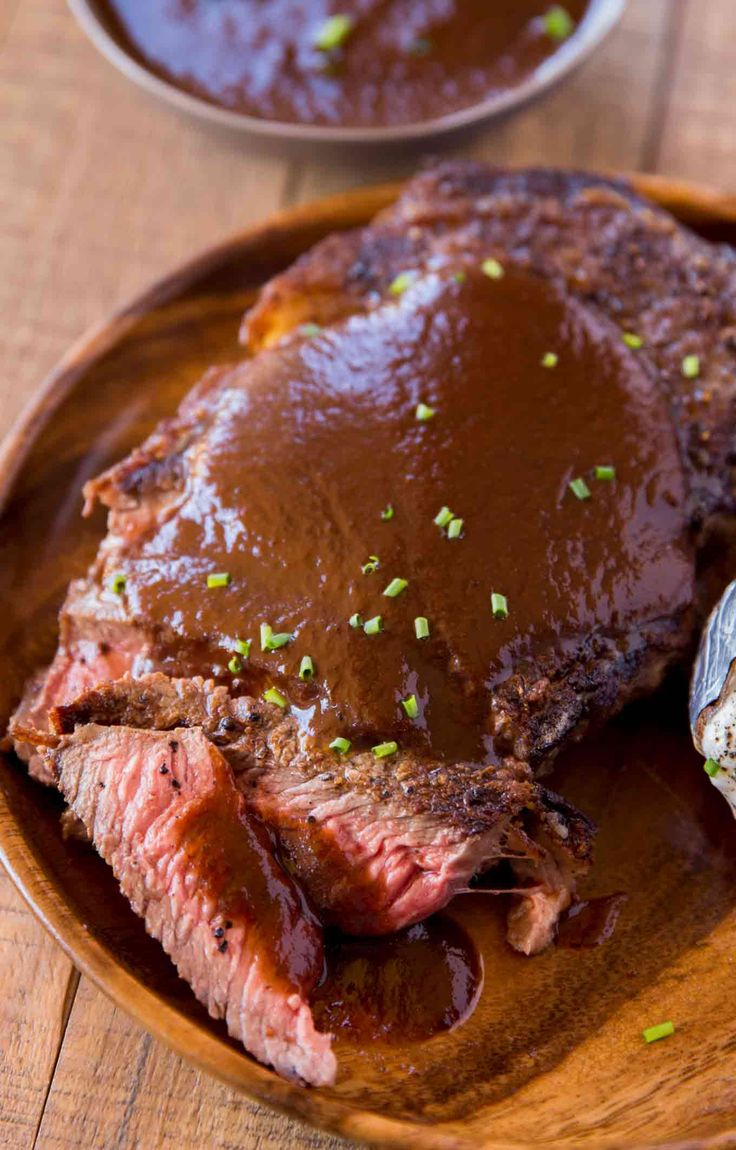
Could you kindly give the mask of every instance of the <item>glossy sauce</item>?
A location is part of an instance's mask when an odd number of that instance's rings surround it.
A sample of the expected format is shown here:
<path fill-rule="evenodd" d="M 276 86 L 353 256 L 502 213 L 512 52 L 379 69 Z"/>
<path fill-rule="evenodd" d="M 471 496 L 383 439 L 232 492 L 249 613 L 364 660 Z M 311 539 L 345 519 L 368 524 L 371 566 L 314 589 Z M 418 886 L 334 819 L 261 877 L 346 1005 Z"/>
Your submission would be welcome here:
<path fill-rule="evenodd" d="M 312 998 L 312 1008 L 318 1028 L 354 1042 L 412 1043 L 425 1040 L 456 1027 L 472 1013 L 481 991 L 483 976 L 482 961 L 466 932 L 448 916 L 439 915 L 388 938 L 375 940 L 333 939 L 327 950 L 327 976 Z"/>
<path fill-rule="evenodd" d="M 419 122 L 456 111 L 523 82 L 559 48 L 560 42 L 546 32 L 542 18 L 551 6 L 548 0 L 369 0 L 346 0 L 337 4 L 315 0 L 105 0 L 113 31 L 141 58 L 166 79 L 217 104 L 268 120 L 368 127 Z M 328 52 L 318 50 L 314 44 L 326 20 L 337 12 L 352 19 L 351 31 L 341 48 Z M 565 7 L 577 25 L 588 7 L 586 0 L 568 0 Z"/>
<path fill-rule="evenodd" d="M 653 381 L 617 331 L 551 285 L 510 269 L 497 281 L 472 268 L 460 283 L 449 269 L 417 281 L 404 295 L 313 339 L 298 338 L 235 369 L 220 396 L 181 509 L 123 561 L 128 611 L 167 636 L 176 673 L 214 673 L 232 682 L 226 666 L 238 637 L 252 639 L 251 656 L 233 687 L 258 690 L 274 682 L 289 694 L 306 736 L 323 745 L 337 734 L 374 744 L 391 737 L 453 760 L 495 761 L 488 730 L 488 694 L 528 658 L 567 659 L 595 631 L 622 633 L 645 618 L 670 616 L 692 596 L 692 565 L 686 537 L 683 484 L 671 422 Z M 294 634 L 294 642 L 268 654 L 259 650 L 259 625 Z M 444 504 L 464 520 L 461 538 L 451 539 L 433 521 Z M 348 624 L 352 615 L 383 617 L 383 633 L 370 636 Z M 593 495 L 581 502 L 567 486 L 575 476 L 585 476 Z M 508 597 L 509 618 L 493 618 L 491 593 Z M 596 481 L 591 475 L 597 463 L 616 466 L 615 482 Z M 313 660 L 315 681 L 300 684 L 297 675 L 304 654 Z M 417 641 L 413 621 L 420 615 L 430 620 L 431 638 Z M 230 586 L 207 590 L 207 574 L 228 572 Z M 399 702 L 414 693 L 420 714 L 411 722 Z M 394 577 L 409 581 L 396 599 L 382 593 Z M 415 418 L 420 401 L 437 412 L 427 423 Z M 379 570 L 365 575 L 360 569 L 372 553 L 380 558 Z M 541 365 L 549 350 L 560 356 L 554 370 Z M 396 512 L 388 523 L 379 514 L 390 503 Z"/>

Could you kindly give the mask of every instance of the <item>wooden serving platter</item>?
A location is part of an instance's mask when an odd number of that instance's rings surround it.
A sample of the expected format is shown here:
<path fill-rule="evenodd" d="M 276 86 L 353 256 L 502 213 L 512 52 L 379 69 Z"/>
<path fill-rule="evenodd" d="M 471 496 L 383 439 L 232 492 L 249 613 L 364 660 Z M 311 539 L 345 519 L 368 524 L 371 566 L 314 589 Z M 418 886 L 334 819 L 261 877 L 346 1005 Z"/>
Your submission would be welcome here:
<path fill-rule="evenodd" d="M 524 1147 L 727 1147 L 736 1143 L 736 827 L 687 746 L 682 682 L 666 696 L 631 712 L 596 742 L 583 744 L 560 764 L 554 784 L 600 821 L 599 864 L 587 895 L 627 892 L 617 930 L 603 946 L 587 949 L 555 948 L 533 960 L 522 959 L 505 948 L 501 900 L 482 894 L 458 897 L 448 911 L 473 939 L 484 961 L 484 985 L 478 1008 L 466 1024 L 423 1043 L 360 1043 L 338 1040 L 339 1078 L 332 1090 L 308 1090 L 286 1083 L 248 1057 L 207 1015 L 119 895 L 110 872 L 88 848 L 60 837 L 58 796 L 32 783 L 12 755 L 0 756 L 0 857 L 36 914 L 81 969 L 146 1028 L 188 1059 L 256 1099 L 352 1138 L 398 1147 L 513 1149 Z M 80 520 L 82 482 L 129 450 L 182 396 L 209 364 L 238 359 L 237 325 L 260 285 L 328 232 L 363 224 L 398 193 L 395 186 L 360 191 L 288 212 L 193 261 L 80 341 L 46 382 L 0 453 L 0 723 L 4 725 L 28 674 L 54 653 L 56 614 L 70 578 L 86 569 L 104 529 L 103 516 Z M 635 185 L 711 238 L 736 243 L 736 203 L 708 190 L 637 176 Z M 677 1024 L 676 1036 L 649 1047 L 642 1042 L 641 1029 L 671 1017 Z M 655 741 L 656 762 L 643 751 Z"/>

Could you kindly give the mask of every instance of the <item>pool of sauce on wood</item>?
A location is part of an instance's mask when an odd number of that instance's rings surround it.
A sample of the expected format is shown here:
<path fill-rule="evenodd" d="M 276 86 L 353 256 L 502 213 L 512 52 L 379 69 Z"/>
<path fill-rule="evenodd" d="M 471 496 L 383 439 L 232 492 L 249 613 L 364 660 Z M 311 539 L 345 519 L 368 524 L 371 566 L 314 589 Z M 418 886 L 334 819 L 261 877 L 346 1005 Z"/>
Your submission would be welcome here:
<path fill-rule="evenodd" d="M 103 0 L 102 9 L 113 35 L 126 49 L 168 81 L 215 104 L 259 118 L 284 122 L 370 127 L 420 122 L 469 107 L 500 91 L 516 87 L 541 68 L 565 40 L 548 33 L 543 18 L 552 5 L 546 0 L 358 0 L 341 0 L 339 6 L 322 0 L 150 0 Z M 326 20 L 338 13 L 350 18 L 350 31 L 342 44 L 328 52 L 315 46 Z M 574 28 L 585 15 L 589 0 L 567 0 L 565 7 Z"/>
<path fill-rule="evenodd" d="M 312 998 L 313 1011 L 318 1028 L 358 1042 L 408 1043 L 425 1040 L 456 1027 L 472 1013 L 481 991 L 483 976 L 482 960 L 472 941 L 460 925 L 447 915 L 439 915 L 387 938 L 369 940 L 334 937 L 327 945 L 327 976 Z"/>

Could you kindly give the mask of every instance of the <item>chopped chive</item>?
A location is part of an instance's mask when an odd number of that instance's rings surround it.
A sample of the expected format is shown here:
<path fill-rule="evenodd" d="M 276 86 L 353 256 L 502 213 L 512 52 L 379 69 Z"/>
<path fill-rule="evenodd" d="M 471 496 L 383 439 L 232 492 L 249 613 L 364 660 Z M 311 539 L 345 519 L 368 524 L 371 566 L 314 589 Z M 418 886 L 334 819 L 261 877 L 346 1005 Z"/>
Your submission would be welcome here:
<path fill-rule="evenodd" d="M 561 42 L 569 38 L 575 28 L 575 22 L 567 10 L 559 5 L 554 5 L 547 10 L 542 19 L 545 32 L 552 40 Z"/>
<path fill-rule="evenodd" d="M 704 764 L 704 770 L 709 777 L 714 778 L 720 774 L 722 769 L 716 761 L 712 759 L 707 759 Z"/>
<path fill-rule="evenodd" d="M 491 595 L 491 608 L 494 618 L 501 619 L 506 619 L 509 615 L 508 601 L 505 595 L 494 592 Z"/>
<path fill-rule="evenodd" d="M 274 650 L 278 649 L 286 645 L 293 640 L 293 633 L 278 633 L 276 634 L 272 634 L 270 641 L 269 649 Z"/>
<path fill-rule="evenodd" d="M 384 521 L 390 521 L 394 516 L 395 512 L 393 506 L 389 503 L 381 512 L 381 519 Z"/>
<path fill-rule="evenodd" d="M 372 748 L 372 752 L 376 758 L 381 758 L 390 756 L 396 753 L 398 749 L 398 744 L 394 741 L 388 741 L 377 745 Z"/>
<path fill-rule="evenodd" d="M 237 639 L 234 644 L 237 652 L 244 658 L 249 658 L 251 645 L 251 641 L 247 640 Z"/>
<path fill-rule="evenodd" d="M 400 296 L 411 286 L 414 276 L 409 272 L 403 272 L 398 274 L 389 286 L 388 290 L 391 295 L 396 296 Z"/>
<path fill-rule="evenodd" d="M 481 266 L 482 272 L 488 277 L 494 280 L 498 280 L 504 277 L 504 269 L 500 262 L 494 258 L 489 258 L 484 261 Z"/>
<path fill-rule="evenodd" d="M 430 634 L 430 629 L 428 619 L 425 617 L 415 617 L 414 624 L 416 638 L 420 640 L 428 638 Z"/>
<path fill-rule="evenodd" d="M 455 539 L 460 537 L 463 528 L 464 520 L 461 518 L 453 518 L 448 525 L 447 533 L 448 539 Z"/>
<path fill-rule="evenodd" d="M 371 555 L 366 563 L 361 566 L 361 570 L 364 575 L 375 573 L 380 566 L 380 561 L 378 557 L 374 555 Z"/>
<path fill-rule="evenodd" d="M 126 576 L 121 573 L 117 573 L 112 577 L 110 585 L 112 591 L 116 594 L 121 595 L 124 591 L 126 587 Z"/>
<path fill-rule="evenodd" d="M 417 421 L 424 422 L 431 420 L 436 414 L 435 409 L 421 402 L 416 406 L 415 416 Z"/>
<path fill-rule="evenodd" d="M 559 357 L 555 352 L 546 352 L 541 361 L 541 366 L 542 366 L 548 369 L 553 369 L 558 365 Z"/>
<path fill-rule="evenodd" d="M 272 651 L 280 648 L 292 641 L 294 637 L 292 633 L 280 633 L 274 634 L 270 625 L 264 622 L 260 627 L 260 643 L 262 651 Z"/>
<path fill-rule="evenodd" d="M 634 333 L 628 332 L 624 332 L 622 335 L 622 340 L 630 349 L 637 350 L 641 349 L 644 345 L 644 341 L 642 337 Z"/>
<path fill-rule="evenodd" d="M 301 335 L 308 338 L 314 337 L 320 334 L 323 330 L 322 326 L 316 323 L 309 322 L 301 325 L 299 329 Z"/>
<path fill-rule="evenodd" d="M 581 477 L 577 477 L 568 484 L 569 488 L 576 497 L 579 500 L 583 501 L 591 498 L 591 492 L 585 480 Z"/>
<path fill-rule="evenodd" d="M 363 626 L 364 633 L 367 635 L 372 635 L 380 633 L 382 629 L 382 617 L 378 615 L 365 622 Z"/>
<path fill-rule="evenodd" d="M 310 656 L 306 655 L 301 660 L 299 672 L 299 678 L 303 681 L 310 681 L 314 676 L 314 665 Z"/>
<path fill-rule="evenodd" d="M 401 705 L 408 717 L 413 720 L 419 715 L 419 708 L 415 693 L 405 699 L 401 700 Z"/>
<path fill-rule="evenodd" d="M 443 506 L 434 518 L 434 522 L 438 527 L 443 528 L 447 526 L 454 518 L 452 511 L 447 506 Z"/>
<path fill-rule="evenodd" d="M 345 754 L 351 749 L 351 741 L 343 737 L 336 737 L 329 745 L 329 749 L 341 754 Z"/>
<path fill-rule="evenodd" d="M 695 379 L 699 377 L 701 368 L 699 356 L 695 355 L 687 355 L 682 361 L 681 370 L 684 377 L 688 379 Z"/>
<path fill-rule="evenodd" d="M 393 578 L 382 594 L 386 597 L 395 598 L 408 586 L 408 581 L 401 578 Z"/>
<path fill-rule="evenodd" d="M 314 39 L 313 44 L 318 51 L 329 52 L 341 47 L 345 42 L 353 29 L 354 23 L 352 18 L 345 14 L 336 14 L 325 20 Z"/>
<path fill-rule="evenodd" d="M 651 1043 L 672 1035 L 675 1033 L 675 1027 L 673 1021 L 668 1021 L 646 1029 L 642 1031 L 642 1035 L 646 1043 Z"/>
<path fill-rule="evenodd" d="M 231 579 L 230 574 L 226 572 L 220 572 L 218 573 L 210 573 L 207 577 L 207 585 L 208 589 L 211 589 L 229 586 Z"/>
<path fill-rule="evenodd" d="M 410 54 L 417 57 L 422 57 L 428 55 L 432 50 L 432 43 L 429 39 L 423 38 L 416 38 L 409 47 Z"/>
<path fill-rule="evenodd" d="M 363 624 L 362 618 L 359 613 L 354 613 L 349 619 L 349 623 L 350 627 L 354 629 L 358 629 L 362 628 Z"/>
<path fill-rule="evenodd" d="M 242 663 L 240 659 L 236 654 L 228 661 L 228 668 L 232 674 L 237 675 L 242 671 Z"/>
<path fill-rule="evenodd" d="M 616 472 L 615 467 L 608 465 L 597 465 L 594 470 L 595 479 L 602 481 L 613 481 L 616 477 Z"/>
<path fill-rule="evenodd" d="M 460 284 L 466 281 L 467 277 L 467 273 L 463 270 L 461 270 L 454 273 L 452 278 L 456 283 Z"/>
<path fill-rule="evenodd" d="M 266 690 L 263 695 L 264 700 L 283 708 L 287 707 L 287 700 L 276 688 L 272 687 Z"/>

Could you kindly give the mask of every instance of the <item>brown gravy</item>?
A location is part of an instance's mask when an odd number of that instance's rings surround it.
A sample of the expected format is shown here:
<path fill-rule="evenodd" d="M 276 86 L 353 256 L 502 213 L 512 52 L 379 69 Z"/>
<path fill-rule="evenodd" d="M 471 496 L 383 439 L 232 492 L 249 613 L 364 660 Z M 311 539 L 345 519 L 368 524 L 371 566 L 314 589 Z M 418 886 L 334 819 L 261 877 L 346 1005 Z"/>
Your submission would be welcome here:
<path fill-rule="evenodd" d="M 415 123 L 452 113 L 519 84 L 540 68 L 559 48 L 562 40 L 549 33 L 543 19 L 553 5 L 547 0 L 370 0 L 347 0 L 336 5 L 320 0 L 104 0 L 113 33 L 146 64 L 177 86 L 219 105 L 267 120 L 364 127 Z M 327 20 L 336 14 L 348 16 L 350 28 L 342 43 L 329 51 L 315 46 Z M 588 0 L 565 0 L 571 34 L 586 13 Z"/>
<path fill-rule="evenodd" d="M 483 976 L 482 959 L 465 931 L 447 915 L 439 915 L 388 938 L 369 940 L 335 938 L 327 949 L 327 976 L 311 999 L 318 1028 L 354 1042 L 410 1043 L 425 1040 L 457 1026 L 472 1013 L 481 991 Z"/>
<path fill-rule="evenodd" d="M 298 337 L 234 371 L 214 403 L 218 408 L 180 510 L 162 522 L 124 559 L 126 610 L 168 639 L 177 673 L 214 674 L 243 692 L 275 684 L 288 698 L 317 750 L 339 735 L 364 748 L 390 739 L 452 761 L 496 762 L 488 730 L 489 693 L 526 659 L 565 659 L 592 631 L 625 634 L 643 619 L 670 616 L 692 599 L 692 574 L 680 462 L 666 405 L 637 354 L 624 345 L 620 331 L 550 284 L 510 268 L 497 281 L 469 266 L 427 274 L 373 312 L 310 338 Z M 263 653 L 258 640 L 262 623 L 295 637 L 285 646 Z M 227 666 L 239 638 L 252 641 L 250 656 L 234 678 Z M 463 521 L 455 539 L 434 520 L 445 504 Z M 383 630 L 371 636 L 348 622 L 355 613 L 364 621 L 380 615 Z M 574 477 L 585 477 L 591 497 L 580 501 L 568 486 Z M 507 596 L 508 618 L 493 617 L 491 594 Z M 298 672 L 305 655 L 312 659 L 313 681 L 300 683 Z M 595 480 L 595 466 L 615 465 L 615 481 Z M 230 585 L 208 589 L 207 576 L 226 571 Z M 417 640 L 414 620 L 428 618 L 430 638 Z M 397 577 L 408 584 L 395 598 L 383 593 Z M 419 404 L 431 405 L 435 417 L 423 422 L 415 415 Z M 407 717 L 400 702 L 414 695 L 416 718 Z M 377 571 L 362 573 L 371 554 L 380 557 Z M 548 352 L 558 357 L 553 369 L 542 365 Z M 389 504 L 395 514 L 386 522 L 380 514 Z"/>

